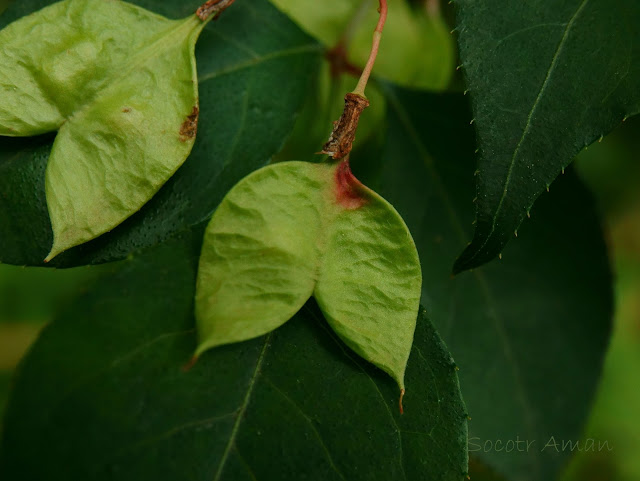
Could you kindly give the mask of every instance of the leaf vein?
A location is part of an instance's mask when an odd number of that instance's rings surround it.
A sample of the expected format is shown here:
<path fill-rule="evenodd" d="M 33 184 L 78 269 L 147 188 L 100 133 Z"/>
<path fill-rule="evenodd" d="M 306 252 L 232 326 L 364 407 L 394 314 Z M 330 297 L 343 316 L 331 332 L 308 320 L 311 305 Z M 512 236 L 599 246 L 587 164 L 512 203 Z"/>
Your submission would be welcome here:
<path fill-rule="evenodd" d="M 274 384 L 269 378 L 265 378 L 265 381 L 288 402 L 293 406 L 308 423 L 315 435 L 320 445 L 325 453 L 331 467 L 340 477 L 342 480 L 346 481 L 346 479 L 336 465 L 329 450 L 320 434 L 317 430 L 312 420 L 300 407 L 294 400 Z"/>
<path fill-rule="evenodd" d="M 255 384 L 261 372 L 261 367 L 265 357 L 269 344 L 270 339 L 272 334 L 270 332 L 266 337 L 260 354 L 255 366 L 253 374 L 248 386 L 246 394 L 242 404 L 240 408 L 230 436 L 213 481 L 218 481 L 220 480 L 229 455 L 232 447 L 235 445 L 235 441 L 239 428 L 252 395 Z"/>
<path fill-rule="evenodd" d="M 204 74 L 199 77 L 199 85 L 210 80 L 239 71 L 253 67 L 265 62 L 284 57 L 298 55 L 308 53 L 315 53 L 320 52 L 320 47 L 315 44 L 310 44 L 273 52 L 232 66 L 221 70 Z"/>
<path fill-rule="evenodd" d="M 221 415 L 184 423 L 175 427 L 171 428 L 160 434 L 143 439 L 119 450 L 114 454 L 114 458 L 132 450 L 167 439 L 183 431 L 212 423 L 233 417 L 238 412 L 236 411 Z"/>
<path fill-rule="evenodd" d="M 531 108 L 521 137 L 515 149 L 509 165 L 502 194 L 495 212 L 492 217 L 492 225 L 489 233 L 480 247 L 476 249 L 474 254 L 466 261 L 468 263 L 478 256 L 482 250 L 488 243 L 495 231 L 498 216 L 504 204 L 508 191 L 517 157 L 521 147 L 531 128 L 533 118 L 543 96 L 548 86 L 570 32 L 576 20 L 589 1 L 590 0 L 583 0 L 581 4 L 566 25 L 563 35 L 557 47 L 546 75 L 539 92 Z"/>
<path fill-rule="evenodd" d="M 315 312 L 305 305 L 305 309 L 319 322 L 320 327 L 328 333 L 330 337 L 338 346 L 347 358 L 353 362 L 367 377 L 373 386 L 386 410 L 388 413 L 392 423 L 395 427 L 398 438 L 398 446 L 399 464 L 404 480 L 407 481 L 407 478 L 404 465 L 404 458 L 402 438 L 402 433 L 383 395 L 378 386 L 371 376 L 353 356 L 344 348 L 342 344 L 335 336 L 333 332 L 327 328 L 322 320 L 318 318 Z"/>
<path fill-rule="evenodd" d="M 238 457 L 246 468 L 248 473 L 250 477 L 253 481 L 257 481 L 257 478 L 251 467 L 246 459 L 241 453 L 237 447 L 235 445 L 234 450 Z"/>

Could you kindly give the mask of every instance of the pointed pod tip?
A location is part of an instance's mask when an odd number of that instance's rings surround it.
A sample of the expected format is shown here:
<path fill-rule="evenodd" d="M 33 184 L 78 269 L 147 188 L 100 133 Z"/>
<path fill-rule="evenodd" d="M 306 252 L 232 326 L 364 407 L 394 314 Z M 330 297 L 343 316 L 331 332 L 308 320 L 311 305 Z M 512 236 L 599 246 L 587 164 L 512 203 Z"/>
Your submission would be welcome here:
<path fill-rule="evenodd" d="M 87 241 L 87 239 L 81 239 L 68 234 L 67 232 L 56 232 L 56 229 L 54 228 L 53 242 L 50 251 L 44 260 L 45 264 L 49 262 L 59 255 L 70 249 L 79 245 Z"/>
<path fill-rule="evenodd" d="M 44 260 L 44 263 L 48 263 L 52 260 L 59 254 L 62 252 L 61 250 L 57 249 L 55 245 L 54 245 L 49 253 Z"/>
<path fill-rule="evenodd" d="M 198 354 L 194 354 L 189 361 L 182 366 L 182 370 L 183 372 L 187 372 L 191 370 L 198 360 L 199 358 Z"/>
<path fill-rule="evenodd" d="M 402 416 L 404 413 L 403 404 L 403 400 L 405 393 L 405 389 L 401 389 L 400 391 L 399 404 L 399 411 Z"/>

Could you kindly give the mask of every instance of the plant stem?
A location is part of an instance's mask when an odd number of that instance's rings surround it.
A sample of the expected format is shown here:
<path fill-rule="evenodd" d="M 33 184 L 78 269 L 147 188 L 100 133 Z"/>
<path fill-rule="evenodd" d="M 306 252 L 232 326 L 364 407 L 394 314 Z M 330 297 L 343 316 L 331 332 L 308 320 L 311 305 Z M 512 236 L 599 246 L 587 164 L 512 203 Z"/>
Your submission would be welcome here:
<path fill-rule="evenodd" d="M 367 84 L 377 56 L 384 26 L 386 22 L 387 14 L 387 0 L 379 0 L 380 6 L 379 11 L 380 15 L 378 23 L 374 32 L 372 46 L 369 58 L 360 78 L 356 87 L 352 93 L 365 97 L 365 93 L 364 92 Z"/>
<path fill-rule="evenodd" d="M 382 33 L 387 17 L 387 0 L 379 0 L 380 6 L 379 11 L 380 17 L 373 35 L 373 42 L 370 56 L 354 91 L 346 95 L 345 100 L 345 106 L 342 115 L 338 121 L 334 123 L 334 127 L 329 139 L 324 145 L 321 153 L 329 155 L 334 159 L 346 158 L 349 154 L 351 150 L 359 120 L 360 115 L 365 108 L 369 106 L 369 102 L 364 93 L 367 84 L 377 56 Z M 339 43 L 335 50 L 340 48 L 341 44 Z"/>
<path fill-rule="evenodd" d="M 222 12 L 232 4 L 233 4 L 235 0 L 209 0 L 204 4 L 197 9 L 196 14 L 203 22 L 207 20 L 212 15 L 210 14 L 215 14 L 213 18 L 217 18 Z"/>

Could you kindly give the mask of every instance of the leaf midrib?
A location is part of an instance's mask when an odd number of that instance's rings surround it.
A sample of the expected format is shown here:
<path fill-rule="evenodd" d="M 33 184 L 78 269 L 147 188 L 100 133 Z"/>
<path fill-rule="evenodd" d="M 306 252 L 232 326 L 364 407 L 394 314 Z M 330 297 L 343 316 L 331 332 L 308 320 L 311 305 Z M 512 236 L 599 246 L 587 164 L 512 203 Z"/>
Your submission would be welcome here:
<path fill-rule="evenodd" d="M 232 431 L 215 475 L 214 481 L 220 481 L 227 460 L 232 448 L 235 446 L 235 440 L 244 416 L 244 414 L 250 402 L 254 387 L 261 372 L 261 368 L 267 351 L 269 346 L 269 342 L 272 334 L 270 332 L 265 338 L 261 352 L 255 366 L 253 374 L 248 386 L 243 402 L 238 412 Z"/>
<path fill-rule="evenodd" d="M 280 58 L 308 53 L 322 53 L 322 48 L 317 44 L 314 43 L 300 46 L 285 48 L 254 57 L 252 57 L 248 60 L 239 62 L 234 65 L 229 66 L 220 70 L 210 72 L 199 76 L 198 83 L 201 84 L 210 80 L 246 69 L 251 68 L 266 62 Z"/>
<path fill-rule="evenodd" d="M 533 118 L 554 71 L 572 27 L 589 0 L 584 0 L 567 23 L 565 30 L 555 52 L 545 78 L 538 94 L 531 108 L 522 134 L 511 158 L 502 194 L 492 218 L 491 228 L 483 243 L 476 249 L 473 255 L 466 260 L 467 264 L 473 261 L 482 251 L 494 234 L 498 217 L 501 211 L 508 192 L 515 164 L 522 145 L 530 130 Z"/>

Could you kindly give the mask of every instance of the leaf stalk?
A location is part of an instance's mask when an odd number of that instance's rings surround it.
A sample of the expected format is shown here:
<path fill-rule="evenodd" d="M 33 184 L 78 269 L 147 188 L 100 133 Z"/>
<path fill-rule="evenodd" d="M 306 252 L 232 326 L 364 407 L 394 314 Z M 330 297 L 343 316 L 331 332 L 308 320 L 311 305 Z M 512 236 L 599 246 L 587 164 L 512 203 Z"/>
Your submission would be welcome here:
<path fill-rule="evenodd" d="M 387 0 L 379 0 L 380 6 L 378 10 L 380 15 L 376 28 L 373 35 L 373 41 L 370 55 L 356 87 L 354 91 L 346 95 L 345 100 L 345 107 L 342 115 L 338 121 L 334 122 L 334 127 L 329 139 L 323 147 L 321 153 L 328 154 L 335 160 L 347 157 L 351 151 L 360 115 L 365 108 L 369 106 L 369 102 L 364 93 L 367 84 L 377 56 L 384 26 L 387 18 Z"/>
<path fill-rule="evenodd" d="M 369 58 L 356 87 L 352 93 L 365 97 L 365 89 L 377 57 L 378 52 L 384 26 L 386 22 L 388 9 L 387 0 L 379 0 L 380 6 L 378 10 L 380 14 L 378 23 L 374 31 L 373 36 L 372 46 Z"/>
<path fill-rule="evenodd" d="M 214 14 L 213 19 L 217 18 L 224 10 L 233 4 L 236 0 L 209 0 L 197 9 L 196 14 L 203 22 L 208 20 L 211 15 Z"/>

